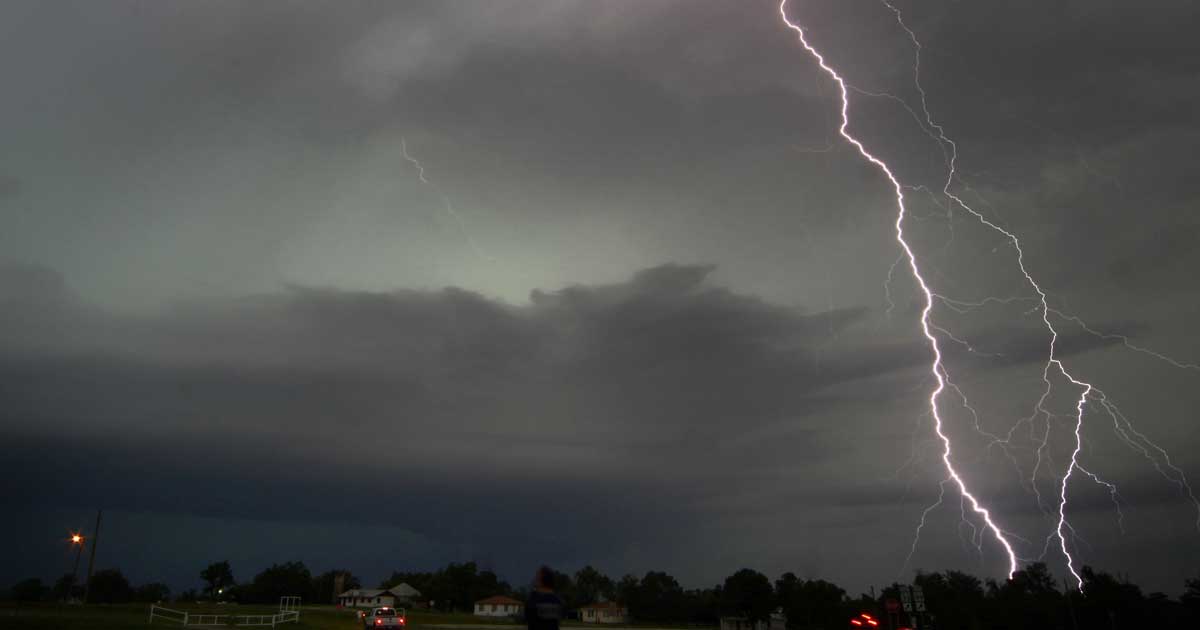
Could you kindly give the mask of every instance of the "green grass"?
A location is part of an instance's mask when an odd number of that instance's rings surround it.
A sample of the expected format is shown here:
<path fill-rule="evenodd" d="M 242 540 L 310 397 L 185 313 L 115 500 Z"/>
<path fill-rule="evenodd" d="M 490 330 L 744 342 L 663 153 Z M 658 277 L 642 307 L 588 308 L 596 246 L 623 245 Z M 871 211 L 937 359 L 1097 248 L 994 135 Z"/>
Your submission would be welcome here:
<path fill-rule="evenodd" d="M 96 605 L 87 606 L 52 604 L 16 605 L 12 603 L 0 603 L 0 630 L 120 630 L 132 628 L 183 628 L 179 624 L 157 618 L 152 626 L 148 626 L 150 605 L 146 604 Z M 300 622 L 277 626 L 283 630 L 355 630 L 359 628 L 355 610 L 338 610 L 332 606 L 302 606 Z M 510 626 L 515 625 L 510 620 L 476 617 L 467 613 L 446 613 L 424 610 L 407 610 L 406 615 L 410 630 L 421 630 L 447 624 Z M 254 605 L 209 605 L 173 603 L 165 606 L 170 609 L 206 614 L 245 615 L 274 614 L 278 607 Z M 625 626 L 650 626 L 660 628 L 687 627 L 674 624 L 634 624 Z M 594 625 L 567 621 L 564 626 L 603 629 Z"/>
<path fill-rule="evenodd" d="M 178 624 L 156 618 L 153 626 L 148 626 L 150 605 L 143 604 L 71 606 L 51 604 L 23 605 L 19 608 L 10 603 L 0 605 L 0 630 L 115 630 L 133 628 L 183 628 Z M 355 630 L 359 627 L 353 612 L 336 610 L 332 607 L 302 607 L 300 622 L 277 626 L 286 630 Z M 245 605 L 210 606 L 181 604 L 169 604 L 168 608 L 196 613 L 231 615 L 247 615 L 270 614 L 277 612 L 277 607 Z"/>
<path fill-rule="evenodd" d="M 86 606 L 51 604 L 16 605 L 12 603 L 0 603 L 0 630 L 111 630 L 148 627 L 150 604 L 93 605 Z M 302 606 L 299 623 L 278 625 L 282 630 L 355 630 L 359 627 L 355 610 L 338 610 L 332 606 Z M 510 620 L 481 618 L 465 613 L 445 613 L 409 609 L 406 613 L 409 628 L 413 630 L 445 624 L 494 625 L 498 626 L 513 625 Z M 267 605 L 214 605 L 171 603 L 164 607 L 196 614 L 247 615 L 274 614 L 278 607 Z M 156 618 L 151 628 L 182 628 L 180 624 Z"/>

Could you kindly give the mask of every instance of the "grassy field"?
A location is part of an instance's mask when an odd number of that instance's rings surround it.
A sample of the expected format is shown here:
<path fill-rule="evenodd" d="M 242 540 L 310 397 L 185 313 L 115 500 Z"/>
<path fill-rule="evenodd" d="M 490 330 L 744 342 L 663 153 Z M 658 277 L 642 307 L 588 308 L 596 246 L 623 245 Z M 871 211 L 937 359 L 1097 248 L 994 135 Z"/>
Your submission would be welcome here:
<path fill-rule="evenodd" d="M 0 603 L 0 630 L 110 630 L 147 627 L 149 620 L 149 604 L 140 604 L 70 606 L 55 604 L 17 605 L 10 603 Z M 358 627 L 355 612 L 347 610 L 338 610 L 331 606 L 303 606 L 299 623 L 285 624 L 281 627 L 297 630 L 354 630 Z M 481 618 L 465 613 L 442 613 L 414 610 L 407 613 L 408 627 L 416 630 L 425 627 L 447 624 L 493 625 L 498 626 L 513 625 L 510 621 Z M 278 607 L 249 605 L 205 605 L 173 603 L 165 607 L 195 614 L 248 615 L 274 614 Z M 163 619 L 156 619 L 152 627 L 168 628 L 182 626 Z"/>
<path fill-rule="evenodd" d="M 17 605 L 10 603 L 0 603 L 0 630 L 114 630 L 132 628 L 147 628 L 149 620 L 149 604 L 70 606 L 55 604 Z M 331 606 L 305 606 L 301 608 L 300 622 L 280 625 L 284 630 L 355 630 L 359 627 L 354 610 L 338 610 Z M 444 625 L 486 625 L 497 626 L 497 630 L 504 626 L 513 626 L 512 621 L 477 617 L 467 613 L 442 613 L 410 609 L 407 613 L 408 627 L 413 630 L 432 629 Z M 273 614 L 278 610 L 275 606 L 170 604 L 168 608 L 196 614 L 247 615 Z M 182 628 L 179 624 L 157 618 L 151 628 Z M 565 622 L 567 627 L 592 626 L 576 622 Z M 655 624 L 657 628 L 674 627 Z"/>
<path fill-rule="evenodd" d="M 112 630 L 148 627 L 150 606 L 146 604 L 71 606 L 49 604 L 17 607 L 11 604 L 0 605 L 0 630 Z M 351 611 L 336 611 L 333 607 L 303 607 L 298 623 L 285 624 L 279 627 L 296 630 L 353 630 L 359 628 Z M 272 614 L 278 610 L 274 606 L 205 606 L 181 604 L 170 604 L 169 608 L 196 613 L 232 615 Z M 156 619 L 152 627 L 163 628 L 182 627 L 177 623 Z"/>

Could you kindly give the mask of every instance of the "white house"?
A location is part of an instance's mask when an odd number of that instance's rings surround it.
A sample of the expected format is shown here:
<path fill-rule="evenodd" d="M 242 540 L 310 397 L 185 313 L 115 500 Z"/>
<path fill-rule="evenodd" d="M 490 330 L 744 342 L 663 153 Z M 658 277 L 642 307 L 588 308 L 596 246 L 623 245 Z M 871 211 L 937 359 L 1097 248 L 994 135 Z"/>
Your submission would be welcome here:
<path fill-rule="evenodd" d="M 474 615 L 478 616 L 499 617 L 503 617 L 522 614 L 524 607 L 523 603 L 515 599 L 505 596 L 497 595 L 475 602 L 474 609 Z"/>
<path fill-rule="evenodd" d="M 583 606 L 579 609 L 580 613 L 580 621 L 587 623 L 625 623 L 629 622 L 629 615 L 626 607 L 614 602 L 599 602 Z"/>
<path fill-rule="evenodd" d="M 398 598 L 391 590 L 383 589 L 352 589 L 341 593 L 338 597 L 338 604 L 343 607 L 360 607 L 364 608 L 375 607 L 395 607 Z"/>

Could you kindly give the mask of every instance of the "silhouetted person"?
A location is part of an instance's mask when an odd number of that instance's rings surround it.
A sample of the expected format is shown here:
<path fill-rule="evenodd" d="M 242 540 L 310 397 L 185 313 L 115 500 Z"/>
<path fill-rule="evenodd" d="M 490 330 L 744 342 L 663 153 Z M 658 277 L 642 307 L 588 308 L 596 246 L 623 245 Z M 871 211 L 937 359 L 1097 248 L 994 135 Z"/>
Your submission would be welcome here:
<path fill-rule="evenodd" d="M 554 572 L 548 567 L 543 566 L 536 572 L 531 593 L 525 605 L 525 615 L 528 630 L 559 630 L 559 622 L 563 615 L 565 606 L 562 600 L 553 590 Z"/>

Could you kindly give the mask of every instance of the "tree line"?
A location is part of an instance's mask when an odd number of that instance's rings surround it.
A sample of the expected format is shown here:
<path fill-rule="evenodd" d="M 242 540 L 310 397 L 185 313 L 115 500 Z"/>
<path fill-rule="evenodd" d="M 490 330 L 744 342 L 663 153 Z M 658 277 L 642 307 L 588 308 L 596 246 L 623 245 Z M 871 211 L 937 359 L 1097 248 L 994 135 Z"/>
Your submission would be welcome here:
<path fill-rule="evenodd" d="M 1176 599 L 1159 592 L 1147 593 L 1124 577 L 1082 567 L 1083 591 L 1056 580 L 1044 563 L 1034 563 L 1002 581 L 986 580 L 958 571 L 918 572 L 912 583 L 922 588 L 928 613 L 922 626 L 946 630 L 1041 628 L 1081 629 L 1085 628 L 1200 627 L 1200 577 L 1184 581 L 1184 593 Z M 625 605 L 634 621 L 715 626 L 721 617 L 734 616 L 764 621 L 781 608 L 790 630 L 846 627 L 849 619 L 865 612 L 883 620 L 888 614 L 888 602 L 899 600 L 904 585 L 893 584 L 876 593 L 851 596 L 837 584 L 819 579 L 803 579 L 788 571 L 773 581 L 757 570 L 741 569 L 710 588 L 684 589 L 674 577 L 664 571 L 650 571 L 639 577 L 630 574 L 615 580 L 589 565 L 572 574 L 554 571 L 555 588 L 571 610 L 596 602 L 615 601 Z M 314 576 L 302 562 L 288 562 L 268 567 L 243 584 L 236 581 L 228 560 L 207 565 L 199 574 L 204 589 L 183 591 L 175 597 L 180 601 L 227 601 L 274 604 L 280 596 L 300 595 L 305 603 L 334 603 L 338 584 L 342 590 L 361 588 L 361 581 L 348 570 L 331 570 Z M 508 595 L 522 600 L 528 593 L 528 586 L 513 587 L 493 572 L 468 562 L 452 563 L 436 571 L 416 572 L 395 571 L 378 585 L 388 589 L 404 582 L 422 592 L 422 601 L 444 611 L 472 611 L 474 602 L 493 595 Z M 88 601 L 99 603 L 167 601 L 171 591 L 161 582 L 133 587 L 118 569 L 98 571 L 92 578 Z M 36 579 L 23 580 L 9 589 L 8 598 L 23 601 L 66 599 L 72 578 L 68 574 L 51 587 Z M 901 612 L 895 621 L 911 623 Z"/>
<path fill-rule="evenodd" d="M 1044 563 L 1033 563 L 1006 580 L 982 579 L 959 571 L 918 572 L 912 583 L 922 588 L 928 612 L 921 626 L 946 630 L 1128 628 L 1156 627 L 1171 628 L 1200 627 L 1200 577 L 1185 581 L 1183 594 L 1177 600 L 1158 592 L 1147 593 L 1127 579 L 1083 566 L 1083 591 L 1055 579 Z M 880 620 L 888 618 L 888 600 L 901 601 L 900 584 L 893 584 L 876 593 L 851 596 L 841 586 L 821 579 L 803 579 L 788 571 L 773 581 L 757 570 L 741 569 L 710 588 L 684 589 L 674 577 L 663 571 L 650 571 L 641 577 L 627 574 L 617 581 L 588 565 L 571 575 L 554 571 L 555 589 L 571 610 L 597 601 L 616 601 L 626 606 L 632 619 L 645 623 L 717 625 L 721 617 L 733 616 L 766 621 L 776 609 L 784 613 L 789 630 L 848 627 L 848 620 L 865 612 Z M 512 588 L 493 573 L 468 562 L 432 572 L 395 572 L 378 586 L 386 589 L 406 582 L 442 610 L 472 611 L 473 602 L 491 595 L 503 594 L 522 599 L 528 595 L 528 586 Z M 895 616 L 896 623 L 913 625 L 902 610 Z"/>

